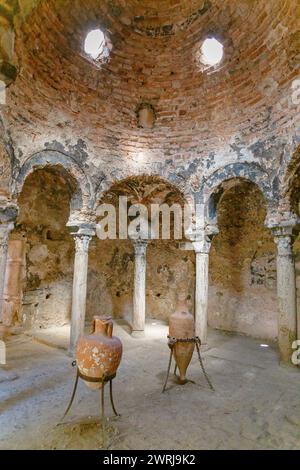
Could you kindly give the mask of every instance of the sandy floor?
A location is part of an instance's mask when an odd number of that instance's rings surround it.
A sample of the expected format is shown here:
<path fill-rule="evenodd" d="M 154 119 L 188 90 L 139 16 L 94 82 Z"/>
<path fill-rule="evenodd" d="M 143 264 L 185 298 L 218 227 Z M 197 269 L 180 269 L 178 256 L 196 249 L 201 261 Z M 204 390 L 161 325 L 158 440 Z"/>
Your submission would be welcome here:
<path fill-rule="evenodd" d="M 149 322 L 144 339 L 131 338 L 125 324 L 116 325 L 115 332 L 122 340 L 124 347 L 124 357 L 114 384 L 115 404 L 122 417 L 109 419 L 106 424 L 106 432 L 103 436 L 99 415 L 100 408 L 99 393 L 91 391 L 81 382 L 74 404 L 64 425 L 56 426 L 64 412 L 71 395 L 75 371 L 65 350 L 68 336 L 68 328 L 39 332 L 36 339 L 24 335 L 12 338 L 8 343 L 8 365 L 0 368 L 0 449 L 45 449 L 64 448 L 95 449 L 99 448 L 126 449 L 300 449 L 300 407 L 299 392 L 300 370 L 278 367 L 276 347 L 262 348 L 258 340 L 211 331 L 209 338 L 210 348 L 203 353 L 206 369 L 215 387 L 215 392 L 210 391 L 201 372 L 195 354 L 188 376 L 196 382 L 180 386 L 172 379 L 165 394 L 161 393 L 167 367 L 169 352 L 166 342 L 167 327 L 158 323 L 154 325 Z M 111 417 L 111 410 L 107 401 L 107 415 Z"/>

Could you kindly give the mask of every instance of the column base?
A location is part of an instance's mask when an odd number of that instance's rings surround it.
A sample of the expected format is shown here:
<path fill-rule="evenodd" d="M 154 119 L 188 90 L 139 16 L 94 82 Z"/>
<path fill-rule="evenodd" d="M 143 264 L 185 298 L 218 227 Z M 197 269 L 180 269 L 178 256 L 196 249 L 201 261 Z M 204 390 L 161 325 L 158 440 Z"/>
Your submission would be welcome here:
<path fill-rule="evenodd" d="M 144 338 L 145 336 L 145 331 L 143 330 L 132 330 L 131 335 L 134 338 Z"/>

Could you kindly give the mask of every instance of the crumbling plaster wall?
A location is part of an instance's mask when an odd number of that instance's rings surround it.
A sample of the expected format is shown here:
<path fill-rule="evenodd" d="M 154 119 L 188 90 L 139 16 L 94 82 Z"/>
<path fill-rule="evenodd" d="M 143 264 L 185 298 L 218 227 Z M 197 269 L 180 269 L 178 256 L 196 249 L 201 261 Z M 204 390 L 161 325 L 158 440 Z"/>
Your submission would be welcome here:
<path fill-rule="evenodd" d="M 68 323 L 71 315 L 71 291 L 73 271 L 74 249 L 74 243 L 66 227 L 69 214 L 70 196 L 70 189 L 59 172 L 53 172 L 38 170 L 27 178 L 18 201 L 20 210 L 15 229 L 12 236 L 22 238 L 26 243 L 26 278 L 23 302 L 23 322 L 26 328 L 41 328 Z"/>
<path fill-rule="evenodd" d="M 128 241 L 100 240 L 96 239 L 91 243 L 89 255 L 88 290 L 87 299 L 87 318 L 91 319 L 92 315 L 99 314 L 110 314 L 116 317 L 122 317 L 130 322 L 132 314 L 134 267 L 134 255 L 132 242 Z M 183 289 L 189 297 L 193 300 L 195 263 L 193 252 L 180 251 L 175 242 L 157 241 L 150 242 L 147 248 L 146 306 L 146 316 L 166 321 L 175 308 L 176 304 L 178 288 Z"/>
<path fill-rule="evenodd" d="M 134 253 L 132 241 L 126 240 L 99 240 L 95 238 L 91 243 L 89 259 L 88 300 L 87 313 L 89 317 L 100 312 L 109 313 L 117 317 L 123 317 L 131 322 L 133 297 L 134 263 Z M 194 274 L 195 270 L 193 253 L 180 251 L 175 240 L 154 240 L 148 243 L 146 255 L 147 263 L 146 292 L 146 316 L 167 321 L 170 314 L 174 311 L 176 303 L 176 293 L 180 287 L 192 298 L 193 294 Z M 149 217 L 151 213 L 150 203 L 164 203 L 170 206 L 175 203 L 182 205 L 184 201 L 184 196 L 178 189 L 160 178 L 154 177 L 139 177 L 135 176 L 114 184 L 103 196 L 100 202 L 113 204 L 116 209 L 116 219 L 119 220 L 119 196 L 127 196 L 128 208 L 133 204 L 142 203 L 147 207 Z M 117 235 L 119 232 L 119 224 L 117 224 Z M 173 227 L 171 222 L 171 235 Z M 99 216 L 98 222 L 102 221 Z"/>
<path fill-rule="evenodd" d="M 256 186 L 248 182 L 237 182 L 233 181 L 231 187 L 225 191 L 218 205 L 218 224 L 220 232 L 213 241 L 210 256 L 209 322 L 212 327 L 230 331 L 234 331 L 262 338 L 275 339 L 277 335 L 277 306 L 276 283 L 276 250 L 271 232 L 264 226 L 266 211 L 264 197 Z"/>
<path fill-rule="evenodd" d="M 13 237 L 26 240 L 26 280 L 24 285 L 23 320 L 26 328 L 42 328 L 69 323 L 71 312 L 71 299 L 74 255 L 74 242 L 66 226 L 69 215 L 69 207 L 72 196 L 69 187 L 59 169 L 37 170 L 28 177 L 18 200 L 20 211 Z M 133 277 L 134 259 L 132 242 L 128 241 L 100 240 L 95 236 L 90 245 L 89 258 L 87 305 L 87 320 L 91 320 L 92 316 L 98 314 L 110 314 L 116 317 L 124 317 L 130 322 L 132 311 Z M 193 296 L 194 268 L 194 253 L 180 251 L 174 242 L 153 241 L 147 248 L 147 316 L 166 320 L 175 307 L 176 299 L 176 291 L 179 284 L 185 288 L 188 295 Z"/>

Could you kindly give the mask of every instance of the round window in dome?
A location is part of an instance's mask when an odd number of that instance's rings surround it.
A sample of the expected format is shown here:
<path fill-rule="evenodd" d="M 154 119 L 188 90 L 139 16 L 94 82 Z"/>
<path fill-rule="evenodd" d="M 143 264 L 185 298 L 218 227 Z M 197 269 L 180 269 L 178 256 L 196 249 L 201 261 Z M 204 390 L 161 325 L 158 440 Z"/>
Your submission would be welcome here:
<path fill-rule="evenodd" d="M 84 45 L 84 49 L 85 53 L 92 57 L 95 60 L 99 58 L 102 54 L 104 52 L 105 46 L 105 37 L 103 33 L 100 29 L 96 29 L 89 32 L 86 37 Z"/>
<path fill-rule="evenodd" d="M 205 65 L 213 66 L 219 64 L 221 61 L 223 57 L 224 53 L 224 48 L 223 46 L 217 39 L 213 38 L 207 38 L 203 43 L 201 49 L 202 54 L 201 58 L 201 62 Z"/>

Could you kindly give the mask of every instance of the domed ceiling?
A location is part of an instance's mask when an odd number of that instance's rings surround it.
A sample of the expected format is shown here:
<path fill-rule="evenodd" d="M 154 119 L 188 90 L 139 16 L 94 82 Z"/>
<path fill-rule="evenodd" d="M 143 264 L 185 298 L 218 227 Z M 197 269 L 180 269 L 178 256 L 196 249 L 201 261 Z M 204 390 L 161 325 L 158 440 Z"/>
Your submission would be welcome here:
<path fill-rule="evenodd" d="M 274 143 L 291 141 L 299 128 L 299 107 L 292 102 L 292 84 L 300 75 L 299 41 L 300 21 L 300 6 L 298 0 L 145 0 L 45 0 L 28 2 L 24 0 L 15 21 L 16 35 L 16 52 L 20 72 L 15 83 L 10 86 L 5 114 L 14 144 L 19 151 L 20 158 L 44 146 L 75 146 L 80 142 L 96 168 L 103 162 L 126 165 L 131 161 L 147 163 L 173 161 L 175 165 L 189 161 L 203 162 L 209 155 L 212 160 L 248 157 L 248 153 L 256 158 Z M 107 40 L 109 54 L 105 61 L 95 62 L 84 53 L 83 46 L 86 35 L 93 28 L 101 28 Z M 203 41 L 209 36 L 215 36 L 224 46 L 224 59 L 217 67 L 206 68 L 201 64 L 199 52 Z M 153 129 L 139 128 L 137 120 L 137 111 L 141 103 L 148 103 L 155 111 L 155 123 Z"/>

